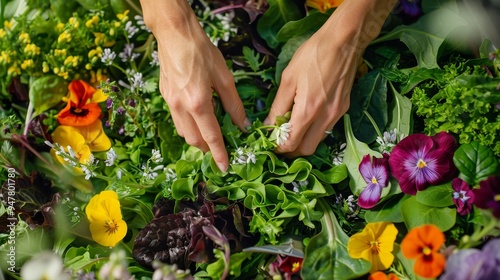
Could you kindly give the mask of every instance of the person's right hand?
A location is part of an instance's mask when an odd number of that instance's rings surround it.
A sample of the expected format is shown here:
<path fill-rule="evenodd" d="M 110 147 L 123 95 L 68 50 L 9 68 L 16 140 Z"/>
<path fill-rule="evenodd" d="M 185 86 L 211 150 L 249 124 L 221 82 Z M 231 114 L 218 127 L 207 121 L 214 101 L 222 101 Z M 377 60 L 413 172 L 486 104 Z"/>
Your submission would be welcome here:
<path fill-rule="evenodd" d="M 158 54 L 160 65 L 160 91 L 168 105 L 178 134 L 184 138 L 188 144 L 198 147 L 205 152 L 210 150 L 217 165 L 223 171 L 227 170 L 229 161 L 219 124 L 214 113 L 212 98 L 214 90 L 219 96 L 224 110 L 230 114 L 233 122 L 243 131 L 250 123 L 247 118 L 242 102 L 236 90 L 233 77 L 226 64 L 221 52 L 211 42 L 200 25 L 194 13 L 186 0 L 169 0 L 165 1 L 141 0 L 145 22 L 152 31 L 158 41 Z"/>

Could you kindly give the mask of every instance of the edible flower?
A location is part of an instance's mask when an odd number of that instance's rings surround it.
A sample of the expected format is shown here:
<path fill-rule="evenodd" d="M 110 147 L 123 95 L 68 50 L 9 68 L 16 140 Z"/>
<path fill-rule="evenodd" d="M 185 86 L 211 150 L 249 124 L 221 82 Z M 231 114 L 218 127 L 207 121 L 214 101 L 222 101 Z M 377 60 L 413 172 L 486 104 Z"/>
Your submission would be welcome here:
<path fill-rule="evenodd" d="M 500 176 L 492 176 L 484 180 L 480 181 L 479 184 L 480 187 L 477 189 L 473 189 L 472 191 L 475 197 L 474 200 L 474 205 L 482 209 L 492 209 L 493 214 L 496 218 L 500 218 Z"/>
<path fill-rule="evenodd" d="M 407 136 L 396 145 L 392 151 L 389 161 L 392 174 L 398 181 L 403 192 L 411 195 L 415 195 L 417 191 L 423 190 L 432 185 L 436 185 L 444 182 L 450 179 L 455 174 L 456 168 L 453 163 L 452 156 L 456 148 L 456 141 L 451 135 L 445 132 L 441 132 L 431 137 L 418 133 Z"/>
<path fill-rule="evenodd" d="M 97 90 L 84 81 L 82 80 L 72 80 L 68 86 L 69 92 L 69 98 L 66 98 L 67 102 L 67 106 L 58 113 L 58 121 L 61 125 L 78 126 L 85 126 L 90 124 L 97 120 L 101 116 L 102 111 L 98 104 L 100 102 L 104 101 L 108 98 L 103 94 L 101 89 Z"/>
<path fill-rule="evenodd" d="M 347 248 L 349 256 L 355 259 L 364 259 L 371 263 L 370 273 L 373 273 L 377 271 L 388 269 L 394 260 L 394 256 L 392 253 L 395 241 L 398 231 L 393 223 L 383 222 L 378 222 L 374 223 L 368 223 L 365 227 L 362 232 L 352 235 L 348 241 Z"/>
<path fill-rule="evenodd" d="M 457 208 L 457 213 L 461 215 L 465 215 L 471 212 L 473 204 L 472 203 L 474 200 L 474 194 L 465 181 L 460 178 L 456 178 L 452 180 L 452 187 L 454 191 L 452 194 L 454 203 Z"/>
<path fill-rule="evenodd" d="M 398 278 L 395 274 L 392 273 L 389 273 L 388 275 L 381 271 L 377 271 L 377 272 L 370 274 L 368 280 L 399 280 L 399 276 Z"/>
<path fill-rule="evenodd" d="M 415 274 L 422 277 L 429 278 L 434 278 L 440 275 L 444 270 L 446 261 L 444 256 L 438 252 L 445 241 L 445 236 L 438 227 L 432 224 L 427 224 L 411 229 L 401 242 L 401 248 L 404 256 L 409 259 L 415 259 L 414 267 L 413 267 Z"/>
<path fill-rule="evenodd" d="M 94 240 L 101 245 L 106 246 L 113 247 L 124 238 L 127 232 L 127 224 L 123 221 L 117 193 L 109 190 L 108 191 L 104 191 L 92 197 L 85 209 L 87 218 L 90 224 L 90 231 Z"/>
<path fill-rule="evenodd" d="M 339 6 L 343 1 L 344 0 L 306 0 L 306 6 L 314 8 L 318 10 L 322 13 L 323 13 L 332 8 L 335 8 Z"/>
<path fill-rule="evenodd" d="M 368 185 L 361 191 L 358 201 L 358 204 L 360 207 L 368 209 L 374 207 L 379 201 L 382 193 L 382 189 L 388 185 L 388 172 L 389 174 L 388 160 L 386 156 L 382 158 L 371 157 L 370 155 L 365 155 L 362 160 L 359 166 L 359 170 L 363 178 Z"/>

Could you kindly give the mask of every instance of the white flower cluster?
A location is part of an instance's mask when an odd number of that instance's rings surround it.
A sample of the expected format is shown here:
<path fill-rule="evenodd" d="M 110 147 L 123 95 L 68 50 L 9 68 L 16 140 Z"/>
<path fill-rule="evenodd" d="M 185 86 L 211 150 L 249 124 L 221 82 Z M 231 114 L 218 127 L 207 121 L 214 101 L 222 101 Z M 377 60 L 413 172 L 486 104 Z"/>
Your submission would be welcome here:
<path fill-rule="evenodd" d="M 337 166 L 342 164 L 343 162 L 344 155 L 345 153 L 346 143 L 339 143 L 341 144 L 337 147 L 334 147 L 332 150 L 332 155 L 333 159 L 332 160 L 332 164 Z"/>
<path fill-rule="evenodd" d="M 97 167 L 99 160 L 95 158 L 93 154 L 90 154 L 90 158 L 83 163 L 81 163 L 77 155 L 74 151 L 71 146 L 68 145 L 65 150 L 62 146 L 57 143 L 52 143 L 48 141 L 45 141 L 45 144 L 54 149 L 57 156 L 59 156 L 71 166 L 71 167 L 80 168 L 85 175 L 85 179 L 88 180 L 92 177 L 96 177 L 96 173 L 94 171 Z"/>
<path fill-rule="evenodd" d="M 276 141 L 277 145 L 281 145 L 285 143 L 288 140 L 289 134 L 291 130 L 291 124 L 289 123 L 284 123 L 278 128 L 276 128 Z"/>
<path fill-rule="evenodd" d="M 402 140 L 404 138 L 404 134 L 400 134 L 398 138 L 398 132 L 396 128 L 392 129 L 394 130 L 386 131 L 384 132 L 383 137 L 377 136 L 376 141 L 379 145 L 378 150 L 382 153 L 390 153 L 397 142 Z"/>
<path fill-rule="evenodd" d="M 234 158 L 232 162 L 232 164 L 246 164 L 250 163 L 255 164 L 257 160 L 254 152 L 247 148 L 243 148 L 239 147 L 235 152 L 234 154 Z"/>
<path fill-rule="evenodd" d="M 297 181 L 299 182 L 293 181 L 292 183 L 293 187 L 293 191 L 296 193 L 298 193 L 304 190 L 307 185 L 308 185 L 308 181 L 306 180 L 304 181 Z"/>

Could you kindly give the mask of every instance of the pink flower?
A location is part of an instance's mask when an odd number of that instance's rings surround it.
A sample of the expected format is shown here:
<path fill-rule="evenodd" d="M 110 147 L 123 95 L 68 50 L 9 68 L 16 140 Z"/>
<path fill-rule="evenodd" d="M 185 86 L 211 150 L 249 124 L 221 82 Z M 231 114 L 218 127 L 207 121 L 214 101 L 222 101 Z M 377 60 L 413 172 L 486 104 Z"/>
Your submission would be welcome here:
<path fill-rule="evenodd" d="M 441 132 L 431 137 L 424 134 L 412 134 L 400 141 L 394 148 L 389 159 L 389 162 L 392 174 L 398 181 L 403 192 L 414 196 L 418 190 L 423 190 L 432 185 L 436 185 L 445 182 L 455 175 L 456 169 L 453 163 L 452 157 L 457 145 L 454 138 L 449 134 L 445 132 Z"/>
<path fill-rule="evenodd" d="M 453 195 L 452 193 L 454 203 L 457 207 L 457 211 L 460 215 L 464 215 L 468 214 L 472 210 L 474 198 L 474 194 L 465 181 L 459 178 L 455 178 L 452 182 L 452 187 L 454 190 Z"/>
<path fill-rule="evenodd" d="M 358 201 L 358 204 L 360 207 L 368 209 L 374 207 L 379 201 L 382 193 L 382 189 L 388 185 L 388 175 L 389 171 L 387 154 L 384 154 L 384 158 L 379 158 L 373 157 L 373 160 L 370 155 L 365 155 L 362 160 L 359 166 L 359 170 L 365 181 L 368 185 L 361 191 Z"/>
<path fill-rule="evenodd" d="M 482 209 L 491 209 L 495 217 L 500 218 L 500 176 L 492 176 L 487 179 L 479 182 L 480 188 L 472 190 L 475 196 L 474 201 L 474 205 Z"/>

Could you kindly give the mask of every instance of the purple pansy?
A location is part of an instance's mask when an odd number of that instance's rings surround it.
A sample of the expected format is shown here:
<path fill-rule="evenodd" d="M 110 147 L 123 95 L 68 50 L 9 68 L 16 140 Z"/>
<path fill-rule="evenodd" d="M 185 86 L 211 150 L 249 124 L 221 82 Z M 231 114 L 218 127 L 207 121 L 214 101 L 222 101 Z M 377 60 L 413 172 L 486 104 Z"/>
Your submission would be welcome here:
<path fill-rule="evenodd" d="M 359 170 L 363 178 L 368 185 L 362 190 L 359 196 L 358 203 L 360 207 L 367 209 L 374 207 L 379 201 L 382 193 L 382 189 L 388 185 L 388 176 L 389 172 L 388 159 L 385 153 L 383 158 L 379 158 L 373 157 L 373 158 L 369 155 L 365 155 L 362 160 L 359 166 Z"/>
<path fill-rule="evenodd" d="M 452 179 L 452 187 L 454 191 L 452 194 L 454 202 L 457 208 L 457 212 L 461 215 L 465 215 L 471 212 L 473 204 L 474 198 L 474 194 L 465 181 L 459 178 Z"/>
<path fill-rule="evenodd" d="M 487 179 L 480 182 L 479 184 L 480 188 L 476 189 L 472 189 L 475 196 L 474 200 L 474 204 L 479 208 L 484 209 L 492 209 L 494 217 L 500 218 L 500 176 L 492 176 Z"/>
<path fill-rule="evenodd" d="M 394 147 L 389 160 L 390 167 L 393 175 L 398 181 L 403 192 L 414 196 L 418 190 L 423 190 L 431 185 L 436 185 L 444 182 L 450 179 L 455 175 L 456 171 L 452 158 L 457 145 L 455 139 L 449 134 L 445 132 L 441 132 L 431 137 L 421 133 L 412 134 L 402 140 Z"/>
<path fill-rule="evenodd" d="M 398 4 L 395 8 L 394 11 L 405 23 L 409 23 L 414 21 L 417 19 L 423 14 L 421 6 L 421 0 L 400 0 Z"/>
<path fill-rule="evenodd" d="M 481 279 L 500 279 L 500 239 L 492 239 L 486 243 L 482 250 L 474 249 L 466 249 L 458 250 L 458 252 L 453 254 L 448 258 L 445 273 L 439 278 L 442 280 L 458 280 Z"/>

